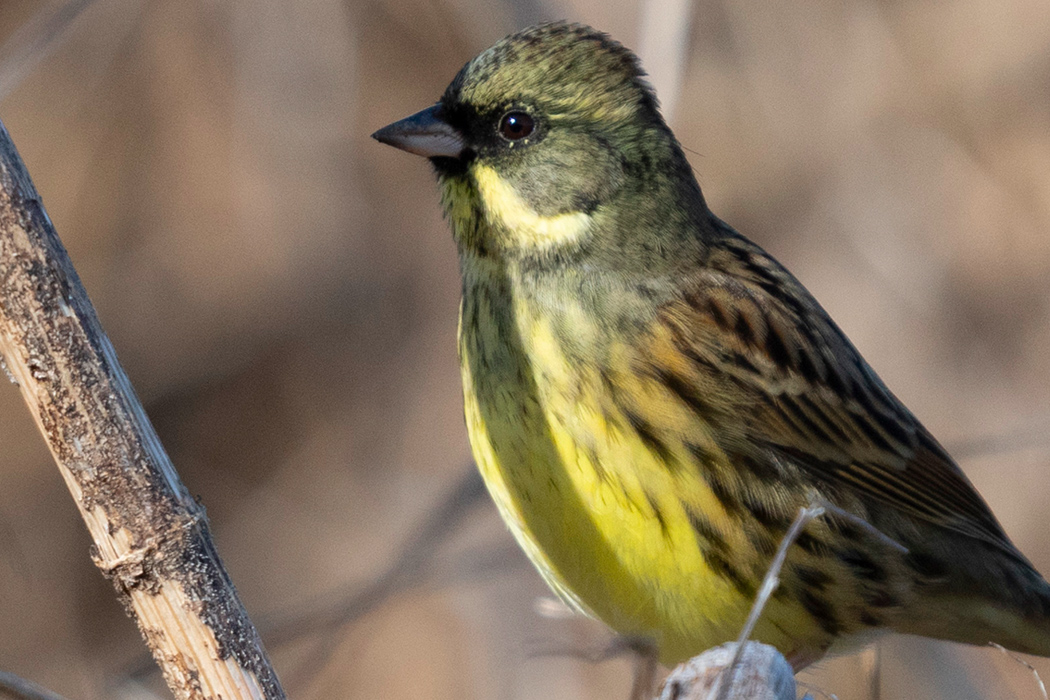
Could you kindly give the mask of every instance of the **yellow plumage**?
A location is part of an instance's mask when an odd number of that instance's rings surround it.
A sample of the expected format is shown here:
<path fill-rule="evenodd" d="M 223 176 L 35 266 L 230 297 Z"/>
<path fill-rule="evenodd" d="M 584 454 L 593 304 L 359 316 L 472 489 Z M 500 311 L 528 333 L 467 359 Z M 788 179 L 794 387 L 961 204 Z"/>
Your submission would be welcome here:
<path fill-rule="evenodd" d="M 572 298 L 555 299 L 511 282 L 519 273 L 469 256 L 463 260 L 464 298 L 461 306 L 459 340 L 467 425 L 475 458 L 504 520 L 550 586 L 571 606 L 595 615 L 622 633 L 654 638 L 665 660 L 674 661 L 735 636 L 753 601 L 705 563 L 683 504 L 705 514 L 711 525 L 730 539 L 738 530 L 696 470 L 673 471 L 641 440 L 610 400 L 597 367 L 573 364 L 562 349 L 566 330 L 573 329 L 572 341 L 585 356 L 609 358 L 617 390 L 634 396 L 646 419 L 678 434 L 702 434 L 709 429 L 654 382 L 642 383 L 629 368 L 635 350 L 625 344 L 614 344 L 593 329 L 589 311 Z M 785 647 L 812 625 L 803 610 L 773 603 L 758 632 L 758 637 Z M 507 188 L 490 186 L 495 174 L 483 171 L 490 184 L 479 189 L 485 226 L 503 228 L 508 209 L 520 221 L 520 203 L 492 200 Z M 729 545 L 743 558 L 750 545 L 739 537 Z M 526 215 L 547 231 L 562 224 L 545 225 L 537 214 Z M 508 228 L 532 239 L 532 232 L 513 225 Z M 693 459 L 681 447 L 683 464 Z M 777 625 L 793 630 L 789 635 L 777 631 Z"/>

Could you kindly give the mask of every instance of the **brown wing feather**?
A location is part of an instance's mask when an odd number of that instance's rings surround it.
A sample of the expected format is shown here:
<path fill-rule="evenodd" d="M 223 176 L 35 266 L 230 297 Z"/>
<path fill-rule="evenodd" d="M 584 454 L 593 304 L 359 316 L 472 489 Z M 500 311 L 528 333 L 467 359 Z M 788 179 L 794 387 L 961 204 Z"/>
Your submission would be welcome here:
<path fill-rule="evenodd" d="M 911 515 L 1016 552 L 986 504 L 950 456 L 880 380 L 830 318 L 798 281 L 763 251 L 747 241 L 732 234 L 707 263 L 707 271 L 686 294 L 663 308 L 662 319 L 672 330 L 678 350 L 707 367 L 699 370 L 712 381 L 730 382 L 747 403 L 732 412 L 749 418 L 723 434 L 735 435 L 741 445 L 759 445 L 792 462 L 812 477 L 841 484 Z"/>

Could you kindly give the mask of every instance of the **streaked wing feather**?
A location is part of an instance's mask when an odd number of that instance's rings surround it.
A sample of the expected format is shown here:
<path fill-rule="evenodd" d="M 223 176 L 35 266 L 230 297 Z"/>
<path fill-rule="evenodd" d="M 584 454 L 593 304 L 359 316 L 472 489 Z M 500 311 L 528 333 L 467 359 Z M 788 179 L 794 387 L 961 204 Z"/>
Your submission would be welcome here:
<path fill-rule="evenodd" d="M 748 403 L 734 411 L 750 417 L 736 428 L 740 444 L 762 445 L 819 479 L 836 482 L 921 519 L 1015 551 L 991 511 L 950 456 L 880 380 L 840 330 L 797 280 L 763 251 L 747 241 L 732 234 L 708 263 L 708 271 L 679 299 L 663 308 L 662 321 L 671 329 L 678 349 L 696 362 L 707 363 L 706 376 L 719 375 Z"/>

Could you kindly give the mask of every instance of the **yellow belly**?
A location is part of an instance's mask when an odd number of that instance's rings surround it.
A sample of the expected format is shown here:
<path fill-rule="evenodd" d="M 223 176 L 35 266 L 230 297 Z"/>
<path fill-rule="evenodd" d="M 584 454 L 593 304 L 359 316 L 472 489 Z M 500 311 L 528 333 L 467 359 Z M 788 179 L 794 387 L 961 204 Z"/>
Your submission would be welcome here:
<path fill-rule="evenodd" d="M 747 587 L 727 579 L 702 553 L 702 534 L 690 513 L 703 513 L 705 526 L 713 529 L 735 555 L 753 559 L 754 573 L 747 585 L 756 585 L 764 566 L 734 519 L 723 508 L 688 455 L 663 453 L 645 442 L 609 395 L 609 382 L 631 395 L 634 405 L 644 406 L 644 417 L 678 433 L 702 436 L 706 428 L 696 416 L 652 385 L 630 379 L 628 349 L 611 347 L 591 363 L 569 358 L 558 335 L 567 325 L 575 329 L 574 343 L 580 348 L 600 341 L 587 337 L 588 325 L 582 315 L 562 307 L 559 326 L 552 322 L 549 311 L 510 296 L 507 288 L 468 290 L 461 309 L 460 348 L 467 425 L 475 459 L 504 520 L 550 586 L 568 603 L 599 618 L 621 634 L 649 636 L 659 645 L 662 660 L 673 663 L 737 636 L 753 600 Z M 796 650 L 808 635 L 816 646 L 822 642 L 811 620 L 797 606 L 774 603 L 755 636 L 786 651 Z"/>

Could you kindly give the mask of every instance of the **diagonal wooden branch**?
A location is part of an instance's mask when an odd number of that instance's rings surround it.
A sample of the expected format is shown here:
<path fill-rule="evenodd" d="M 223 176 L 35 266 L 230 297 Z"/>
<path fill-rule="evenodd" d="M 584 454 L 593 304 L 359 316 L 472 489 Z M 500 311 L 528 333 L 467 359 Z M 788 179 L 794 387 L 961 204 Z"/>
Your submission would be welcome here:
<path fill-rule="evenodd" d="M 0 123 L 0 351 L 54 457 L 94 540 L 92 557 L 105 576 L 112 581 L 125 608 L 133 616 L 175 696 L 181 699 L 277 699 L 285 696 L 256 633 L 215 550 L 203 510 L 180 482 L 125 374 L 5 128 Z"/>

